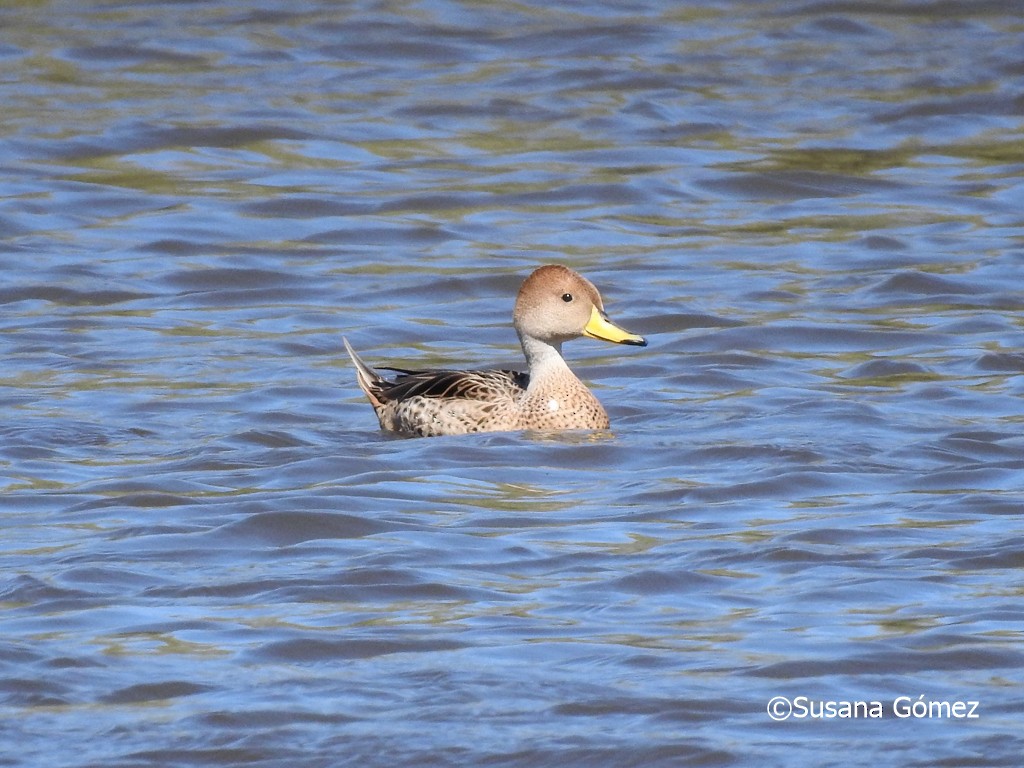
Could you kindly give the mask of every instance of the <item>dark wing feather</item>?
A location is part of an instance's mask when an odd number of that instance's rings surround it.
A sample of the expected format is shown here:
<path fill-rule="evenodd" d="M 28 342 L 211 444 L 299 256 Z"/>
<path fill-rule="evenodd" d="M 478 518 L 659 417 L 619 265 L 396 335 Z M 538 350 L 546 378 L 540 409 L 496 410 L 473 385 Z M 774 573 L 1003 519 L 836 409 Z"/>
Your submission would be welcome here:
<path fill-rule="evenodd" d="M 455 370 L 433 370 L 415 371 L 393 368 L 386 368 L 401 374 L 393 381 L 381 380 L 375 388 L 383 400 L 402 400 L 415 397 L 438 398 L 454 398 L 489 401 L 497 397 L 518 395 L 528 386 L 529 374 L 508 370 L 459 371 Z"/>

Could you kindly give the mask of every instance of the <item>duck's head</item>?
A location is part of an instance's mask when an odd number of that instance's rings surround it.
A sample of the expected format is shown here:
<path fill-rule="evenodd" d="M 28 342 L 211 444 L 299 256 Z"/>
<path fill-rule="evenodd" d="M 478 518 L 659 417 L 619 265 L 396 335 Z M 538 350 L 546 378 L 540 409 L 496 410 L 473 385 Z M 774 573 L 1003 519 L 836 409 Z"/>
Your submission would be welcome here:
<path fill-rule="evenodd" d="M 535 270 L 523 283 L 518 294 L 513 314 L 514 325 L 519 335 L 529 337 L 557 346 L 566 341 L 584 336 L 616 343 L 646 346 L 647 342 L 643 337 L 626 331 L 609 320 L 604 310 L 600 294 L 591 282 L 574 271 L 559 265 L 546 265 Z"/>

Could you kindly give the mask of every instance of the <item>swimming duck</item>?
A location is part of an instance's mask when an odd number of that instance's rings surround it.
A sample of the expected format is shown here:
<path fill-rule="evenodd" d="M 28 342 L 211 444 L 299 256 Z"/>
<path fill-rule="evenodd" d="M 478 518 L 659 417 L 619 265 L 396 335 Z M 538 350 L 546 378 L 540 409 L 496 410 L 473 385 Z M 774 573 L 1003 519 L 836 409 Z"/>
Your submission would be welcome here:
<path fill-rule="evenodd" d="M 506 370 L 411 370 L 385 368 L 399 374 L 391 381 L 366 364 L 344 338 L 345 346 L 357 370 L 357 382 L 376 412 L 382 429 L 408 435 L 424 436 L 453 435 L 487 431 L 608 429 L 610 420 L 599 401 L 568 367 L 561 354 L 561 343 L 583 336 L 623 344 L 646 346 L 646 340 L 617 326 L 607 318 L 599 292 L 589 280 L 562 265 L 545 265 L 534 271 L 520 286 L 512 317 L 528 366 L 528 373 Z"/>

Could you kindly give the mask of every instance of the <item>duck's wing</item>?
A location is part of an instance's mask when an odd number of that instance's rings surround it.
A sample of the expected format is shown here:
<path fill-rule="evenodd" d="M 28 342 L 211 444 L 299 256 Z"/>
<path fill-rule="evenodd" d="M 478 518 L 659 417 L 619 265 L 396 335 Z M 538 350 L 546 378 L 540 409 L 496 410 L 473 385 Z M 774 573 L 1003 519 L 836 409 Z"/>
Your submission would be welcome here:
<path fill-rule="evenodd" d="M 529 381 L 529 374 L 510 370 L 442 370 L 438 369 L 417 371 L 397 368 L 381 368 L 399 374 L 392 380 L 386 378 L 362 360 L 347 341 L 343 339 L 347 350 L 357 370 L 358 383 L 375 408 L 382 408 L 386 403 L 406 400 L 417 397 L 437 399 L 462 399 L 492 402 L 507 397 L 516 397 L 526 389 Z"/>
<path fill-rule="evenodd" d="M 381 380 L 381 386 L 376 390 L 383 402 L 403 400 L 419 397 L 437 399 L 459 399 L 492 402 L 505 398 L 516 397 L 526 389 L 530 378 L 527 373 L 510 370 L 431 370 L 415 371 L 403 369 L 386 368 L 399 374 L 394 381 Z"/>

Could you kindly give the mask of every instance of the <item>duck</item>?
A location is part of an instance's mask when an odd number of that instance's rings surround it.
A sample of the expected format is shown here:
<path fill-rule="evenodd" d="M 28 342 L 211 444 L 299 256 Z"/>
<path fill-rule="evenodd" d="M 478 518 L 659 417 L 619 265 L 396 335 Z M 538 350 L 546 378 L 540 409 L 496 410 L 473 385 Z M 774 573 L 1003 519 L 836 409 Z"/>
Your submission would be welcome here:
<path fill-rule="evenodd" d="M 616 325 L 607 316 L 599 290 L 588 279 L 563 265 L 551 264 L 536 268 L 521 284 L 511 316 L 529 369 L 525 372 L 510 370 L 412 370 L 380 366 L 396 375 L 389 378 L 364 362 L 343 336 L 344 345 L 356 369 L 356 381 L 375 411 L 382 430 L 405 436 L 461 435 L 480 432 L 606 430 L 611 426 L 606 411 L 586 385 L 574 374 L 562 356 L 562 343 L 584 336 L 617 344 L 647 346 L 647 340 Z"/>

